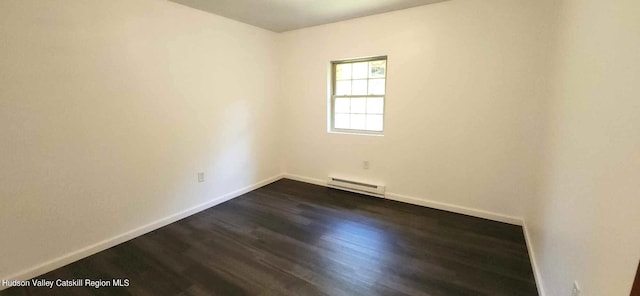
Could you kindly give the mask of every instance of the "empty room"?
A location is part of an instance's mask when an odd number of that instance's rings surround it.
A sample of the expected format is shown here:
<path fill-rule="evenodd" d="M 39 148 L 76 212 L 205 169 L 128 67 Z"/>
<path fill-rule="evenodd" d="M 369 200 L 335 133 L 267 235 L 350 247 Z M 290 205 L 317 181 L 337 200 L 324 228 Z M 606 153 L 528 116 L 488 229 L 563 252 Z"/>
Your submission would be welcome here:
<path fill-rule="evenodd" d="M 234 295 L 640 296 L 640 0 L 15 0 L 0 0 L 0 295 Z"/>

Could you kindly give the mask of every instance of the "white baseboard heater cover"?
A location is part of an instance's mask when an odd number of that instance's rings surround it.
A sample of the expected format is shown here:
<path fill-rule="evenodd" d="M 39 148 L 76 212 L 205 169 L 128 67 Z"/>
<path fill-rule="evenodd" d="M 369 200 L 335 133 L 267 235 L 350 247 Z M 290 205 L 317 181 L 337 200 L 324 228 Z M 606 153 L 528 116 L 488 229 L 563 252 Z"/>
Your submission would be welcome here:
<path fill-rule="evenodd" d="M 343 178 L 329 176 L 328 181 L 328 186 L 334 188 L 344 190 L 371 195 L 379 197 L 384 197 L 385 191 L 385 185 L 372 184 Z"/>

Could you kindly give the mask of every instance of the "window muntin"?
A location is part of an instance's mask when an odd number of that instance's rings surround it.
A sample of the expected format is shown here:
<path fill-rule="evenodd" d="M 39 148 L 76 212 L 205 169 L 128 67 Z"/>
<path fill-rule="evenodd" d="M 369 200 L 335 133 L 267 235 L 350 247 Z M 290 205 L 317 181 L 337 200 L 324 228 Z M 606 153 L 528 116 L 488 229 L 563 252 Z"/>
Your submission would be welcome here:
<path fill-rule="evenodd" d="M 384 104 L 386 93 L 386 79 L 387 57 L 376 57 L 367 59 L 345 60 L 332 62 L 331 117 L 331 131 L 355 133 L 382 134 L 384 125 Z"/>

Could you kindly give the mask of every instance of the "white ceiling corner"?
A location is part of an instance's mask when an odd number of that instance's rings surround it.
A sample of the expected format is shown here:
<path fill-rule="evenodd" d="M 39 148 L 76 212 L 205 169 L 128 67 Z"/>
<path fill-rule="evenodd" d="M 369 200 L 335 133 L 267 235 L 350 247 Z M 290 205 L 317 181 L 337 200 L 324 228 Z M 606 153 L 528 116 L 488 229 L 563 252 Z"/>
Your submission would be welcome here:
<path fill-rule="evenodd" d="M 252 25 L 276 32 L 283 32 L 318 25 L 336 22 L 381 13 L 441 2 L 447 0 L 168 0 Z"/>

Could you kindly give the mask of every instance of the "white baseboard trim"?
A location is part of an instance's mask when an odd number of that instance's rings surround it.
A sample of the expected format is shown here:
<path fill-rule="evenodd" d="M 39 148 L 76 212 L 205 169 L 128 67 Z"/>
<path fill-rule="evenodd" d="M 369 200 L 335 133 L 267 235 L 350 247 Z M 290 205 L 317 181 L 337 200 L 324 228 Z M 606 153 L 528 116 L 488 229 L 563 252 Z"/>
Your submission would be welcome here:
<path fill-rule="evenodd" d="M 256 189 L 282 179 L 283 175 L 279 174 L 263 180 L 248 186 L 217 197 L 209 201 L 145 225 L 116 236 L 86 247 L 19 272 L 2 279 L 15 280 L 21 281 L 30 279 L 92 255 L 157 229 L 229 200 Z M 9 287 L 0 285 L 0 291 Z"/>
<path fill-rule="evenodd" d="M 523 224 L 523 230 L 528 251 L 530 259 L 539 296 L 546 296 L 544 288 L 542 283 L 542 279 L 540 271 L 536 262 L 537 262 L 535 254 L 526 221 Z"/>
<path fill-rule="evenodd" d="M 455 205 L 419 198 L 402 195 L 389 192 L 386 194 L 386 198 L 393 200 L 431 208 L 476 217 L 510 224 L 522 226 L 523 220 L 520 218 L 510 216 L 487 211 L 481 210 Z"/>
<path fill-rule="evenodd" d="M 298 175 L 289 174 L 285 173 L 283 176 L 283 178 L 289 179 L 302 182 L 318 185 L 328 187 L 327 181 L 313 178 L 305 177 Z"/>
<path fill-rule="evenodd" d="M 407 196 L 390 192 L 385 193 L 385 198 L 406 203 L 417 205 L 450 212 L 496 221 L 516 225 L 523 226 L 523 218 L 514 217 L 487 211 L 474 209 L 461 206 L 444 203 L 420 198 Z M 284 174 L 283 177 L 294 180 L 318 185 L 328 187 L 327 182 L 319 179 L 312 178 L 291 174 Z"/>

